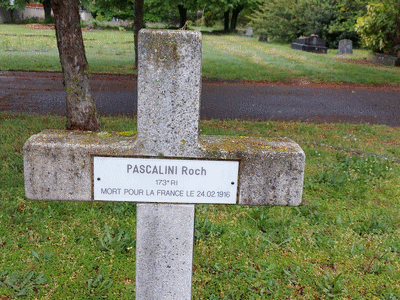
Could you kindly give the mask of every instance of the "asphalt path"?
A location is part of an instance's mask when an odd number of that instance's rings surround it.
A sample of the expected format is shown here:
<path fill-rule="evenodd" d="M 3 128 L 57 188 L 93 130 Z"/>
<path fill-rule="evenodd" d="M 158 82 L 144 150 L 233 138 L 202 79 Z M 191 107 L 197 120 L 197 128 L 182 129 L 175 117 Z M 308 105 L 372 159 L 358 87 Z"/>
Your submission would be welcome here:
<path fill-rule="evenodd" d="M 209 80 L 203 79 L 201 102 L 201 119 L 246 119 L 269 120 L 298 120 L 318 122 L 336 122 L 382 124 L 391 126 L 400 127 L 400 87 L 351 85 L 281 84 L 266 82 L 250 82 Z M 65 115 L 65 94 L 60 73 L 26 72 L 8 72 L 0 72 L 0 111 L 23 113 L 50 114 Z M 91 75 L 91 86 L 99 114 L 114 114 L 135 115 L 137 110 L 136 83 L 136 77 L 128 75 L 96 75 Z"/>

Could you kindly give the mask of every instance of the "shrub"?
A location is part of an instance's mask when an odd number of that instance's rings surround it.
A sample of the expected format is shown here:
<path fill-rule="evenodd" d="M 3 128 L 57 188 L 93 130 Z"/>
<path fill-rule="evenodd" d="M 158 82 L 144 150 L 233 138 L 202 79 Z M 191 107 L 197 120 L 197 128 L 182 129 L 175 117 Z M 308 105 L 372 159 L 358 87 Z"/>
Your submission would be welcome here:
<path fill-rule="evenodd" d="M 379 3 L 370 3 L 367 7 L 367 12 L 364 16 L 357 18 L 356 30 L 360 36 L 363 46 L 370 48 L 375 52 L 381 52 L 391 54 L 396 54 L 400 49 L 400 3 L 396 0 L 383 0 Z"/>

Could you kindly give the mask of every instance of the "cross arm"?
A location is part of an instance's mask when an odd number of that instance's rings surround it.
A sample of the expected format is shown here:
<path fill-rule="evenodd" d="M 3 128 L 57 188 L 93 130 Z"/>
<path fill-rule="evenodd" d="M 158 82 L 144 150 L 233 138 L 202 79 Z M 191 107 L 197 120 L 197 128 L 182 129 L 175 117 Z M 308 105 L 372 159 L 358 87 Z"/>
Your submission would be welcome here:
<path fill-rule="evenodd" d="M 31 137 L 24 145 L 24 167 L 25 189 L 27 198 L 34 200 L 66 200 L 89 201 L 93 199 L 92 190 L 92 180 L 93 168 L 91 156 L 138 156 L 140 146 L 137 142 L 135 133 L 81 132 L 76 132 L 61 130 L 47 130 Z M 199 159 L 235 160 L 240 162 L 239 167 L 239 183 L 238 204 L 245 205 L 282 205 L 295 206 L 301 204 L 305 161 L 304 151 L 296 143 L 286 138 L 277 138 L 225 136 L 200 136 L 199 140 Z"/>
<path fill-rule="evenodd" d="M 302 195 L 305 161 L 305 154 L 298 144 L 287 138 L 274 138 L 258 137 L 236 136 L 200 136 L 200 142 L 203 152 L 203 156 L 207 158 L 230 160 L 240 160 L 239 179 L 239 195 L 238 204 L 246 205 L 298 206 L 302 200 Z"/>

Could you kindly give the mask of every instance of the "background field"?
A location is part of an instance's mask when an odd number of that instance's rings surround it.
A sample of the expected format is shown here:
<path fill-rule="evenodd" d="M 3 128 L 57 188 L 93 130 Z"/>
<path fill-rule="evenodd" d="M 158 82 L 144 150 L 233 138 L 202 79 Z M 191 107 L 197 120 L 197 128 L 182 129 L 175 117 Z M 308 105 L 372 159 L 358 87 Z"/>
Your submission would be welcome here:
<path fill-rule="evenodd" d="M 309 53 L 291 49 L 289 44 L 264 43 L 258 42 L 257 38 L 248 38 L 235 35 L 216 35 L 209 32 L 203 32 L 203 76 L 209 78 L 241 79 L 252 80 L 316 82 L 340 82 L 366 84 L 385 84 L 400 85 L 400 68 L 373 65 L 367 61 L 368 51 L 364 50 L 355 50 L 354 55 L 338 56 L 335 50 L 329 50 L 327 55 Z M 0 25 L 0 70 L 26 70 L 57 71 L 61 69 L 57 50 L 54 30 L 50 29 L 44 30 L 37 29 L 31 24 L 26 25 Z M 87 56 L 91 72 L 120 73 L 128 74 L 137 72 L 133 69 L 134 61 L 133 33 L 128 31 L 92 30 L 83 33 Z"/>

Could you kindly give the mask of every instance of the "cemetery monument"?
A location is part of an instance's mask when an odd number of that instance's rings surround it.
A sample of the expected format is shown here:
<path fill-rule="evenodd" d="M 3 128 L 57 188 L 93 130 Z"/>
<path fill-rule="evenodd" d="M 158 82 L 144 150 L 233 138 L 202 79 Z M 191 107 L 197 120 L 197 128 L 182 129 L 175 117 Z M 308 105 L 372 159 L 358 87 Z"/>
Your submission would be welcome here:
<path fill-rule="evenodd" d="M 191 299 L 195 203 L 254 205 L 278 205 L 295 206 L 301 204 L 305 161 L 304 152 L 297 144 L 286 138 L 277 138 L 234 136 L 209 136 L 199 135 L 201 76 L 201 35 L 197 32 L 142 29 L 139 36 L 138 97 L 138 134 L 82 132 L 61 130 L 46 130 L 29 138 L 24 147 L 24 172 L 26 197 L 33 200 L 124 201 L 137 202 L 136 285 L 136 299 Z"/>
<path fill-rule="evenodd" d="M 349 54 L 353 54 L 352 40 L 346 39 L 344 39 L 339 41 L 338 51 L 337 54 L 342 55 Z"/>
<path fill-rule="evenodd" d="M 291 48 L 293 49 L 310 52 L 317 53 L 327 53 L 326 41 L 318 36 L 319 35 L 312 35 L 309 37 L 301 37 L 297 39 L 291 44 Z"/>

